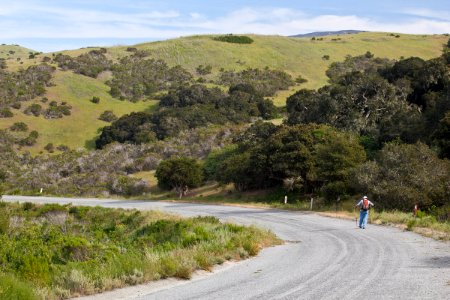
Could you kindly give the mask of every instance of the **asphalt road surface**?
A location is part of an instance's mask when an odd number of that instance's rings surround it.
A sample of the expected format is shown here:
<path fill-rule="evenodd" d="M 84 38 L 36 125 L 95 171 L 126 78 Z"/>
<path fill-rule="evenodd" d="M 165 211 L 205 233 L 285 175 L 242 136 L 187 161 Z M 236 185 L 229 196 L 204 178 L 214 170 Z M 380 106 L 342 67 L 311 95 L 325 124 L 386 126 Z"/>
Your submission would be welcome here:
<path fill-rule="evenodd" d="M 112 292 L 107 299 L 121 298 L 146 299 L 450 299 L 450 243 L 440 242 L 394 228 L 382 226 L 370 225 L 364 230 L 357 228 L 354 221 L 328 218 L 306 213 L 224 206 L 162 202 L 97 199 L 68 199 L 64 198 L 4 196 L 5 201 L 30 201 L 44 203 L 72 203 L 76 205 L 99 205 L 107 207 L 133 208 L 147 210 L 153 209 L 171 212 L 186 216 L 203 215 L 214 215 L 222 220 L 243 224 L 252 224 L 269 229 L 286 241 L 285 245 L 265 249 L 256 257 L 234 265 L 214 274 L 180 284 L 176 282 L 157 288 L 150 288 L 136 295 L 118 296 Z"/>

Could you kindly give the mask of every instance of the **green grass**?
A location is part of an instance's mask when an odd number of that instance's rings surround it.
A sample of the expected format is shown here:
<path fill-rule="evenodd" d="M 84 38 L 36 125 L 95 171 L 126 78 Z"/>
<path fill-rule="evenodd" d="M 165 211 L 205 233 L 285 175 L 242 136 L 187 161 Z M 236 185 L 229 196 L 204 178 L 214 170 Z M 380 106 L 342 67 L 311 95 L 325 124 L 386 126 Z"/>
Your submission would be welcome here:
<path fill-rule="evenodd" d="M 22 110 L 33 102 L 24 102 L 21 111 L 13 110 L 15 116 L 12 118 L 0 119 L 0 129 L 7 128 L 16 122 L 24 122 L 29 126 L 29 130 L 37 130 L 40 134 L 37 144 L 32 147 L 24 149 L 30 150 L 34 154 L 39 153 L 48 143 L 52 143 L 56 146 L 62 144 L 66 145 L 72 148 L 85 147 L 89 149 L 94 149 L 94 141 L 98 134 L 98 129 L 110 124 L 97 119 L 104 110 L 111 110 L 119 117 L 125 114 L 135 111 L 151 110 L 157 103 L 157 101 L 142 101 L 135 103 L 119 100 L 111 97 L 109 93 L 109 87 L 99 80 L 70 72 L 56 71 L 52 80 L 55 86 L 48 88 L 45 96 L 51 101 L 54 100 L 60 102 L 64 101 L 73 107 L 70 116 L 66 116 L 61 119 L 46 119 L 42 116 L 36 117 L 23 114 Z M 100 104 L 95 104 L 89 101 L 94 96 L 100 97 Z M 41 104 L 38 97 L 34 102 L 46 107 L 47 104 Z"/>
<path fill-rule="evenodd" d="M 0 58 L 10 59 L 11 60 L 19 58 L 23 59 L 28 58 L 30 52 L 31 52 L 35 53 L 36 51 L 23 47 L 16 45 L 0 45 Z M 13 55 L 9 53 L 10 51 L 14 51 Z"/>
<path fill-rule="evenodd" d="M 61 299 L 96 293 L 121 287 L 171 277 L 189 279 L 195 270 L 210 270 L 215 265 L 231 259 L 237 260 L 256 255 L 262 248 L 282 243 L 272 233 L 252 227 L 246 227 L 227 223 L 223 224 L 213 217 L 183 218 L 158 212 L 89 207 L 60 206 L 55 204 L 37 205 L 31 203 L 13 204 L 0 202 L 0 232 L 2 272 L 0 276 L 0 299 L 33 299 L 33 293 L 35 298 L 52 299 Z"/>

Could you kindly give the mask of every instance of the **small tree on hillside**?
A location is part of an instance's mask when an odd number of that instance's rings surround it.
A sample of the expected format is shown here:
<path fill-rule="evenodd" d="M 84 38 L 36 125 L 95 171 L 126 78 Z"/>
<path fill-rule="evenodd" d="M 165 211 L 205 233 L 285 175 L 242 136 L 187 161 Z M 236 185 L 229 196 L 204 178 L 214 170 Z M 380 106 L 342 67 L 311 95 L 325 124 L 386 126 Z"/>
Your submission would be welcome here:
<path fill-rule="evenodd" d="M 199 186 L 203 180 L 203 170 L 196 160 L 188 158 L 171 158 L 160 163 L 156 171 L 156 176 L 158 180 L 158 186 L 163 189 L 175 189 L 178 193 L 180 198 L 186 194 L 188 188 L 193 188 Z"/>

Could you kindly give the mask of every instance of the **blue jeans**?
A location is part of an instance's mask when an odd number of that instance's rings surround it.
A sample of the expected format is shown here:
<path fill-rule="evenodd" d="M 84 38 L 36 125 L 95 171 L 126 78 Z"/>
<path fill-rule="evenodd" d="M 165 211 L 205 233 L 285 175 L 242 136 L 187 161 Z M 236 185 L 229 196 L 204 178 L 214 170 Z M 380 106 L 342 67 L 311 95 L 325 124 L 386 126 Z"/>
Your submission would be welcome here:
<path fill-rule="evenodd" d="M 367 223 L 369 213 L 368 209 L 367 211 L 361 210 L 360 212 L 359 227 L 362 228 L 366 228 L 364 227 L 368 224 Z"/>

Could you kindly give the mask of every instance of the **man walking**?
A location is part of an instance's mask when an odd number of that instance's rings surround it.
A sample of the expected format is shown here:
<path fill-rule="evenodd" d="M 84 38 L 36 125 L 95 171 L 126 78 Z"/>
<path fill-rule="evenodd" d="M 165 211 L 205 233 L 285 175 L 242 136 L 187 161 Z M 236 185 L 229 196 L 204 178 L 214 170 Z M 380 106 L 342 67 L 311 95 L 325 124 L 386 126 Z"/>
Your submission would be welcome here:
<path fill-rule="evenodd" d="M 369 200 L 367 196 L 364 196 L 362 200 L 359 201 L 356 205 L 356 207 L 360 206 L 360 214 L 359 227 L 363 229 L 366 227 L 369 213 L 370 206 L 371 207 L 375 205 L 370 201 Z"/>

